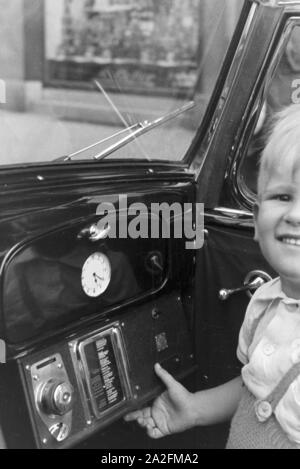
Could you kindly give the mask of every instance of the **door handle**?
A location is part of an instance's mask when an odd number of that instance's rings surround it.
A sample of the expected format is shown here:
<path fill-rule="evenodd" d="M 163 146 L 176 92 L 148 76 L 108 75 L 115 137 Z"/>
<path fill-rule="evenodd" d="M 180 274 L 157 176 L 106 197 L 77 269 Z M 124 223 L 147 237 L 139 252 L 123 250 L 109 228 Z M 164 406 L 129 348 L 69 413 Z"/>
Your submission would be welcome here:
<path fill-rule="evenodd" d="M 245 278 L 244 283 L 241 287 L 239 287 L 232 289 L 226 289 L 224 288 L 220 290 L 218 296 L 220 300 L 224 301 L 228 299 L 232 295 L 239 292 L 244 291 L 251 297 L 252 293 L 251 292 L 255 290 L 261 286 L 265 283 L 271 280 L 273 278 L 269 274 L 263 271 L 257 270 L 249 272 Z"/>

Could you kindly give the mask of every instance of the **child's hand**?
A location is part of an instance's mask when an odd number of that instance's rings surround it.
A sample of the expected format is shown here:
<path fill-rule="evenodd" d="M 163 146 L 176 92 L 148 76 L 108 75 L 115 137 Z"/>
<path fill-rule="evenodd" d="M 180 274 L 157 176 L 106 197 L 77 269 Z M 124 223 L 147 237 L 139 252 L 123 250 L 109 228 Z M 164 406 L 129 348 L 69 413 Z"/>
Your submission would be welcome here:
<path fill-rule="evenodd" d="M 165 370 L 159 364 L 155 364 L 154 368 L 157 375 L 163 382 L 168 389 L 157 398 L 156 398 L 151 407 L 147 407 L 130 413 L 125 416 L 126 421 L 136 420 L 142 427 L 145 427 L 149 436 L 156 439 L 173 433 L 180 432 L 194 425 L 193 400 L 193 394 L 188 391 Z"/>

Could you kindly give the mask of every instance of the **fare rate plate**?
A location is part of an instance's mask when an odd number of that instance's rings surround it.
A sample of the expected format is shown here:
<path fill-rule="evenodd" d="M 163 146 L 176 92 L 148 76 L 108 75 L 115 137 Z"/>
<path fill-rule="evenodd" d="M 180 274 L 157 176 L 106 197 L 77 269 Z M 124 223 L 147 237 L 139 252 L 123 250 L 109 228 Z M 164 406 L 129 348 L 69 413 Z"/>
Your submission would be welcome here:
<path fill-rule="evenodd" d="M 86 383 L 95 416 L 99 418 L 121 404 L 129 398 L 131 393 L 128 385 L 127 372 L 123 344 L 120 331 L 118 327 L 111 327 L 81 342 L 79 346 L 79 351 L 83 368 Z"/>

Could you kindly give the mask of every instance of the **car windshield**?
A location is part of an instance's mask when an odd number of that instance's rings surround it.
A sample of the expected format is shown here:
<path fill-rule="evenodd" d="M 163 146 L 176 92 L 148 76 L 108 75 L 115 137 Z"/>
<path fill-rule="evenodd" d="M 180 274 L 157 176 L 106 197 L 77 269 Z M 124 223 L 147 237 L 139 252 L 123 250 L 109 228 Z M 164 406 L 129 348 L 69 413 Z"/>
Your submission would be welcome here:
<path fill-rule="evenodd" d="M 119 158 L 123 159 L 134 158 L 153 160 L 178 161 L 183 159 L 200 124 L 213 90 L 242 7 L 242 0 L 26 0 L 0 0 L 0 157 L 0 165 L 8 165 L 60 161 L 70 162 L 87 159 Z M 132 137 L 119 145 L 130 133 Z M 143 133 L 137 130 L 144 127 Z"/>

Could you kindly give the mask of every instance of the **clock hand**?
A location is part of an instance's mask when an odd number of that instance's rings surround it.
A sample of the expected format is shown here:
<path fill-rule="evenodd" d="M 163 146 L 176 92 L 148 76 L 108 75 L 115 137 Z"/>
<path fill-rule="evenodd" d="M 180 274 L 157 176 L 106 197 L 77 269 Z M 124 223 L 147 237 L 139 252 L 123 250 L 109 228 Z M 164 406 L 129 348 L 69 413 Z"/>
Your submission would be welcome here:
<path fill-rule="evenodd" d="M 101 280 L 102 282 L 104 279 L 105 278 L 101 277 L 94 272 L 93 274 L 94 278 L 97 278 Z"/>

